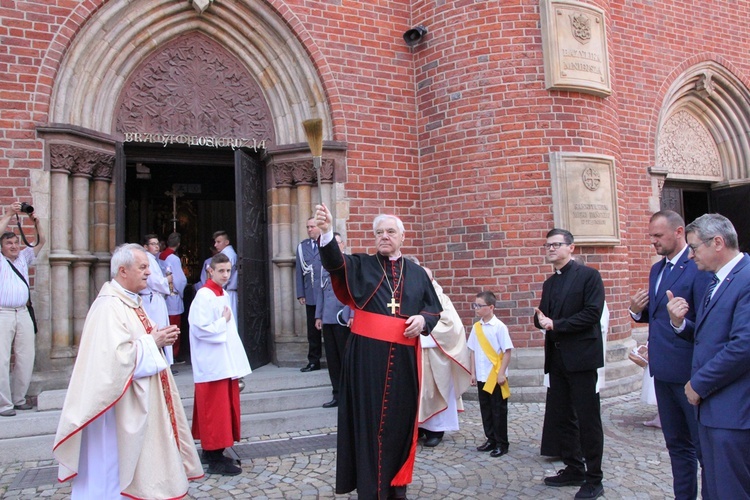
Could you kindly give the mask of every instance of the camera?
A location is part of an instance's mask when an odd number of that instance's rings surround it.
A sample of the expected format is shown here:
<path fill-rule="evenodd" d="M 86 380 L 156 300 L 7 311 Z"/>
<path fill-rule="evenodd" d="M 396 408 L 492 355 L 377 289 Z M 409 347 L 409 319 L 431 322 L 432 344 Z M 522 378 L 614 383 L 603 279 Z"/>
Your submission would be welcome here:
<path fill-rule="evenodd" d="M 29 215 L 31 215 L 34 211 L 34 207 L 26 202 L 22 202 L 21 205 L 21 211 Z"/>

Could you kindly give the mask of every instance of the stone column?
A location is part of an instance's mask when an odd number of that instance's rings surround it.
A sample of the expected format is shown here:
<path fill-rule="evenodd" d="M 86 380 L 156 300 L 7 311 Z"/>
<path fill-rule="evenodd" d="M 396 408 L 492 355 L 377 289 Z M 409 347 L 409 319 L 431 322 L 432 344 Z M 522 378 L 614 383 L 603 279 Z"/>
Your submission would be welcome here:
<path fill-rule="evenodd" d="M 110 247 L 110 186 L 114 164 L 114 156 L 104 155 L 95 165 L 93 184 L 93 232 L 92 237 L 93 241 L 91 246 L 96 260 L 94 266 L 94 285 L 97 290 L 110 279 L 109 264 L 111 258 Z"/>
<path fill-rule="evenodd" d="M 97 159 L 97 153 L 85 150 L 80 150 L 72 171 L 72 205 L 71 210 L 72 252 L 75 257 L 73 264 L 72 307 L 73 312 L 72 319 L 73 345 L 78 347 L 83 327 L 90 303 L 90 269 L 94 261 L 94 257 L 90 251 L 89 198 L 89 187 Z"/>
<path fill-rule="evenodd" d="M 72 318 L 73 345 L 78 346 L 89 303 L 89 271 L 93 257 L 88 253 L 89 235 L 89 181 L 91 174 L 88 163 L 77 162 L 72 173 L 72 205 L 71 209 L 72 249 L 76 259 L 72 264 L 73 271 L 72 300 L 73 313 Z"/>
<path fill-rule="evenodd" d="M 51 328 L 52 346 L 50 358 L 72 357 L 70 319 L 71 315 L 70 300 L 70 265 L 74 257 L 71 253 L 69 236 L 70 218 L 70 197 L 69 176 L 75 162 L 74 148 L 67 145 L 52 144 L 50 148 L 50 169 L 51 173 L 50 184 L 50 253 L 49 257 L 51 281 L 50 299 L 51 303 Z"/>
<path fill-rule="evenodd" d="M 320 187 L 322 200 L 331 211 L 335 219 L 335 208 L 332 197 L 333 176 L 334 170 L 334 159 L 323 159 L 321 167 L 321 185 Z M 314 204 L 318 204 L 316 199 Z"/>
<path fill-rule="evenodd" d="M 307 350 L 305 309 L 299 305 L 296 299 L 295 270 L 295 257 L 298 241 L 307 237 L 305 225 L 318 201 L 316 186 L 318 180 L 306 147 L 299 150 L 277 152 L 269 163 L 272 170 L 274 186 L 270 207 L 273 248 L 274 317 L 275 344 L 276 360 L 280 366 L 296 366 L 305 363 Z M 333 188 L 334 159 L 324 159 L 321 170 L 323 200 L 330 206 L 335 202 Z"/>
<path fill-rule="evenodd" d="M 276 186 L 277 202 L 274 211 L 278 218 L 274 222 L 278 237 L 277 255 L 274 256 L 273 262 L 278 268 L 279 298 L 278 307 L 274 312 L 278 321 L 274 323 L 280 326 L 277 335 L 290 336 L 294 334 L 294 326 L 293 315 L 288 312 L 295 310 L 294 271 L 295 256 L 293 251 L 292 234 L 291 230 L 292 226 L 291 197 L 292 175 L 291 165 L 287 163 L 273 164 L 273 175 Z"/>

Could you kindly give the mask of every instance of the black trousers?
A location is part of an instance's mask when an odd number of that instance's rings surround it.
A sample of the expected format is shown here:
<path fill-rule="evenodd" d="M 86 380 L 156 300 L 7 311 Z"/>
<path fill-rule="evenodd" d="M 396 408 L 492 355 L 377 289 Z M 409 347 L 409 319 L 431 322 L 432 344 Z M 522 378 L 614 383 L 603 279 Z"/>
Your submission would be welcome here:
<path fill-rule="evenodd" d="M 347 341 L 350 334 L 350 328 L 337 324 L 327 324 L 323 323 L 322 328 L 327 364 L 332 387 L 332 391 L 334 399 L 338 399 L 341 374 L 341 369 Z"/>
<path fill-rule="evenodd" d="M 588 370 L 580 372 L 570 372 L 565 369 L 559 349 L 553 348 L 548 361 L 550 383 L 546 411 L 552 412 L 549 419 L 545 417 L 545 425 L 553 425 L 560 440 L 560 451 L 562 460 L 567 466 L 575 469 L 585 476 L 586 481 L 593 484 L 599 484 L 602 480 L 603 429 L 601 419 L 600 397 L 596 390 L 597 370 Z"/>
<path fill-rule="evenodd" d="M 315 315 L 316 305 L 305 305 L 306 310 L 307 336 L 309 346 L 308 351 L 308 362 L 320 368 L 322 353 L 322 338 L 321 331 L 315 327 Z"/>
<path fill-rule="evenodd" d="M 478 394 L 478 398 L 482 420 L 483 428 L 486 438 L 496 443 L 497 447 L 507 450 L 509 447 L 507 418 L 508 412 L 508 400 L 503 398 L 501 388 L 497 385 L 491 395 L 483 390 L 485 382 L 477 381 Z"/>

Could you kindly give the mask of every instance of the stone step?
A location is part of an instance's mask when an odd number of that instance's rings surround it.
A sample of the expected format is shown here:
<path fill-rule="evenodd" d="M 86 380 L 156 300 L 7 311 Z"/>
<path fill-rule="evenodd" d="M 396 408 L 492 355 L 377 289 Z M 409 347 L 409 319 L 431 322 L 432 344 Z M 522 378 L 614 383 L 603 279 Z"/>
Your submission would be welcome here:
<path fill-rule="evenodd" d="M 241 437 L 246 438 L 273 435 L 283 435 L 287 433 L 326 428 L 335 428 L 337 424 L 337 408 L 326 409 L 318 407 L 314 408 L 279 411 L 270 413 L 243 414 L 241 418 Z M 0 437 L 0 464 L 28 461 L 52 460 L 52 450 L 59 412 L 37 412 L 49 414 L 44 417 L 53 417 L 54 423 L 48 426 L 51 432 L 38 435 L 25 435 L 21 437 Z M 17 420 L 29 424 L 33 419 L 25 418 Z"/>
<path fill-rule="evenodd" d="M 281 411 L 271 413 L 242 415 L 241 437 L 256 437 L 274 435 L 283 435 L 290 432 L 296 432 L 316 429 L 335 428 L 337 424 L 337 408 L 322 408 L 319 404 L 317 408 L 302 409 Z"/>
<path fill-rule="evenodd" d="M 266 365 L 255 370 L 245 378 L 246 387 L 241 395 L 253 393 L 272 393 L 280 390 L 311 388 L 330 387 L 330 379 L 327 370 L 317 370 L 313 372 L 303 373 L 296 368 L 281 368 L 274 365 Z M 192 367 L 187 364 L 174 366 L 178 371 L 174 378 L 182 400 L 191 399 L 194 395 L 194 384 L 192 374 Z M 37 398 L 37 407 L 38 411 L 57 410 L 62 408 L 67 390 L 62 388 L 61 390 L 50 390 L 40 393 Z"/>
<path fill-rule="evenodd" d="M 245 378 L 246 387 L 240 396 L 242 412 L 242 437 L 256 437 L 332 427 L 336 426 L 337 412 L 335 408 L 325 409 L 320 406 L 331 399 L 330 379 L 326 370 L 305 373 L 301 373 L 298 368 L 280 368 L 272 365 L 261 367 Z M 3 418 L 0 428 L 0 464 L 29 460 L 47 460 L 52 458 L 52 447 L 66 391 L 44 391 L 39 395 L 37 411 L 19 411 L 15 417 Z M 194 387 L 190 365 L 177 365 L 175 378 L 189 422 L 192 418 Z"/>
<path fill-rule="evenodd" d="M 5 439 L 0 440 L 0 446 L 2 450 L 0 453 L 0 464 L 4 464 L 25 461 L 52 460 L 52 447 L 54 443 L 54 434 L 46 434 L 42 435 Z"/>
<path fill-rule="evenodd" d="M 246 394 L 244 392 L 240 395 L 241 415 L 260 414 L 291 410 L 315 408 L 330 400 L 332 396 L 330 387 L 312 387 L 299 389 L 277 390 L 272 392 L 254 393 Z M 189 418 L 193 415 L 194 398 L 183 398 L 182 403 Z"/>

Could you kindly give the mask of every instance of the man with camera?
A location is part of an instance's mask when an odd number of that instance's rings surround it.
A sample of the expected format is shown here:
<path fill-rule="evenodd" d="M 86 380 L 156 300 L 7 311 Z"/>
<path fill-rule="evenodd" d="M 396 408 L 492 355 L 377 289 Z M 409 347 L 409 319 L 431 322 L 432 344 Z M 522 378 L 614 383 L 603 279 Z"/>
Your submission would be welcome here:
<path fill-rule="evenodd" d="M 38 217 L 34 213 L 33 207 L 25 203 L 15 202 L 4 209 L 0 222 L 0 229 L 4 230 L 0 238 L 0 248 L 2 255 L 0 259 L 0 416 L 7 417 L 16 415 L 16 410 L 29 410 L 33 407 L 26 402 L 26 395 L 31 379 L 35 355 L 35 333 L 36 327 L 32 314 L 29 281 L 29 269 L 45 242 L 44 234 L 40 230 Z M 32 220 L 37 232 L 37 242 L 35 246 L 21 249 L 18 235 L 7 229 L 11 219 L 15 214 L 20 229 L 20 213 L 26 213 Z M 16 354 L 12 373 L 10 369 L 11 349 Z"/>

